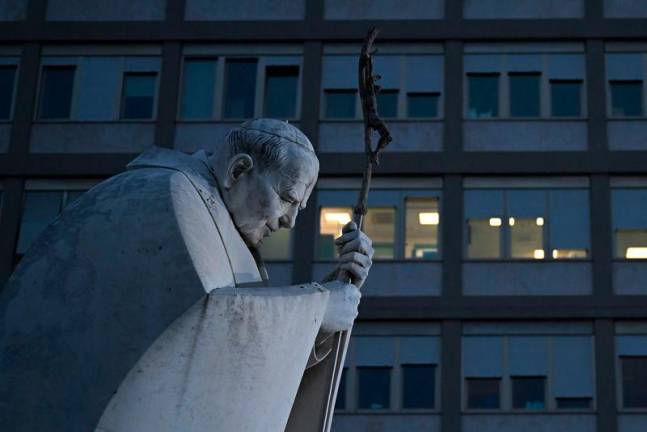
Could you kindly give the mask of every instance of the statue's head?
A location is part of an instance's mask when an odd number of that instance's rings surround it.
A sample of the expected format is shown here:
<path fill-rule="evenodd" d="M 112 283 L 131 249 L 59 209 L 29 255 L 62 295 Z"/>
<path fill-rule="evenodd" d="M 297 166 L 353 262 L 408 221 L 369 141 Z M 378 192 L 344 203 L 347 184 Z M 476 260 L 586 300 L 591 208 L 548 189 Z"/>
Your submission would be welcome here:
<path fill-rule="evenodd" d="M 258 246 L 264 238 L 281 228 L 293 228 L 298 211 L 304 208 L 316 182 L 319 168 L 319 163 L 311 143 L 300 130 L 284 121 L 269 119 L 254 119 L 246 122 L 229 132 L 222 152 L 212 155 L 212 163 L 216 171 L 226 205 L 242 237 L 249 246 Z"/>

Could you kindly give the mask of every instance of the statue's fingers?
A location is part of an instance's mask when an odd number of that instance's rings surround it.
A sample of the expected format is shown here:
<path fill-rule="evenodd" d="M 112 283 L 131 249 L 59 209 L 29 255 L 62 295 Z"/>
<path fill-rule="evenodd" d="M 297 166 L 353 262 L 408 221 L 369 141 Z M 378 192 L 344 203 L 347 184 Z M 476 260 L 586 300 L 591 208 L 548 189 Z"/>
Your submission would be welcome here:
<path fill-rule="evenodd" d="M 353 262 L 347 262 L 340 265 L 341 269 L 346 271 L 350 274 L 351 278 L 351 282 L 356 285 L 358 284 L 356 283 L 365 279 L 367 274 L 366 270 L 358 264 Z"/>
<path fill-rule="evenodd" d="M 358 238 L 356 238 L 344 244 L 341 248 L 339 252 L 340 256 L 350 252 L 359 252 L 363 254 L 366 254 L 366 250 L 364 250 L 360 241 Z"/>
<path fill-rule="evenodd" d="M 371 259 L 366 255 L 362 254 L 358 252 L 350 252 L 340 256 L 340 262 L 344 263 L 347 262 L 354 262 L 367 269 L 372 265 Z"/>
<path fill-rule="evenodd" d="M 345 225 L 342 229 L 342 233 L 346 233 L 351 231 L 355 231 L 358 229 L 357 224 L 353 221 L 351 221 Z"/>
<path fill-rule="evenodd" d="M 351 231 L 347 232 L 346 233 L 339 237 L 334 241 L 336 245 L 341 245 L 359 237 L 360 235 L 360 231 L 356 230 Z"/>

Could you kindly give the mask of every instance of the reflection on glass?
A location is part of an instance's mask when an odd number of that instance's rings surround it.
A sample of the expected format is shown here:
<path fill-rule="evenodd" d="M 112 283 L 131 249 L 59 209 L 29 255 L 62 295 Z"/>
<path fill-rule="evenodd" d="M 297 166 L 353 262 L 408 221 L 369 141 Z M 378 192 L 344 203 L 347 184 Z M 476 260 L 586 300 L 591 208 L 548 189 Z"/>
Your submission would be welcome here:
<path fill-rule="evenodd" d="M 24 254 L 31 245 L 39 236 L 43 231 L 56 217 L 61 210 L 62 192 L 58 191 L 32 191 L 26 193 L 19 235 L 18 243 L 16 249 L 16 254 Z"/>
<path fill-rule="evenodd" d="M 122 105 L 122 119 L 151 119 L 153 115 L 154 97 L 155 93 L 156 77 L 156 73 L 126 73 L 124 76 L 124 85 Z"/>
<path fill-rule="evenodd" d="M 11 115 L 11 109 L 13 100 L 15 75 L 16 71 L 16 66 L 0 66 L 0 119 L 9 119 Z"/>
<path fill-rule="evenodd" d="M 402 408 L 425 408 L 430 409 L 435 407 L 435 381 L 436 367 L 433 365 L 402 365 L 403 393 L 403 397 Z"/>
<path fill-rule="evenodd" d="M 467 407 L 470 409 L 499 409 L 500 405 L 500 378 L 467 378 Z"/>
<path fill-rule="evenodd" d="M 467 254 L 469 258 L 479 259 L 480 258 L 497 258 L 501 257 L 501 226 L 502 222 L 500 218 L 493 217 L 486 219 L 467 219 L 468 229 L 467 237 L 468 245 Z"/>
<path fill-rule="evenodd" d="M 557 408 L 560 409 L 590 409 L 592 400 L 586 397 L 571 397 L 567 398 L 563 397 L 556 398 Z"/>
<path fill-rule="evenodd" d="M 514 218 L 514 223 L 510 224 L 510 249 L 512 258 L 533 259 L 543 259 L 545 255 L 543 248 L 543 219 L 539 218 Z M 537 223 L 541 220 L 541 224 Z"/>
<path fill-rule="evenodd" d="M 388 409 L 390 406 L 390 381 L 391 367 L 357 367 L 358 387 L 358 409 L 375 409 L 373 410 Z"/>
<path fill-rule="evenodd" d="M 75 70 L 75 66 L 47 66 L 43 68 L 40 90 L 39 119 L 68 119 L 70 115 Z"/>
<path fill-rule="evenodd" d="M 341 375 L 339 385 L 336 402 L 335 403 L 335 409 L 339 410 L 342 409 L 346 409 L 346 392 L 347 378 L 346 380 L 347 374 L 347 368 L 344 368 Z"/>
<path fill-rule="evenodd" d="M 254 114 L 256 85 L 256 79 L 257 61 L 254 59 L 228 59 L 226 63 L 224 118 L 231 119 L 253 118 Z"/>
<path fill-rule="evenodd" d="M 279 229 L 268 237 L 264 238 L 261 246 L 259 250 L 264 260 L 289 260 L 291 256 L 291 230 L 287 229 Z"/>
<path fill-rule="evenodd" d="M 408 118 L 433 118 L 438 117 L 438 107 L 439 93 L 408 93 L 407 97 L 408 111 Z"/>
<path fill-rule="evenodd" d="M 374 251 L 373 259 L 393 259 L 395 256 L 395 208 L 391 207 L 378 208 L 376 207 L 369 207 L 366 215 L 364 219 L 364 225 L 363 230 L 372 240 L 372 244 Z"/>
<path fill-rule="evenodd" d="M 582 81 L 578 80 L 550 80 L 551 94 L 551 116 L 556 117 L 577 117 L 581 116 L 581 93 Z"/>
<path fill-rule="evenodd" d="M 610 84 L 612 107 L 612 114 L 615 116 L 643 116 L 642 97 L 642 81 L 611 81 Z"/>
<path fill-rule="evenodd" d="M 325 92 L 326 118 L 333 119 L 354 119 L 356 116 L 356 90 L 326 90 Z"/>
<path fill-rule="evenodd" d="M 384 118 L 393 118 L 397 117 L 398 94 L 398 90 L 381 90 L 376 97 L 377 106 L 379 115 Z"/>
<path fill-rule="evenodd" d="M 619 258 L 634 259 L 647 259 L 647 228 L 643 229 L 616 229 L 616 256 Z"/>
<path fill-rule="evenodd" d="M 204 58 L 196 59 L 185 59 L 184 65 L 181 108 L 181 117 L 184 119 L 209 119 L 213 116 L 215 80 L 217 59 Z"/>
<path fill-rule="evenodd" d="M 334 240 L 338 237 L 342 235 L 342 227 L 352 220 L 352 209 L 340 207 L 328 207 L 320 209 L 320 224 L 318 244 L 318 259 L 334 259 L 336 255 L 336 250 Z"/>
<path fill-rule="evenodd" d="M 540 113 L 540 90 L 539 86 L 541 73 L 509 73 L 510 87 L 510 113 L 511 117 L 538 117 Z"/>
<path fill-rule="evenodd" d="M 535 410 L 541 410 L 545 409 L 545 377 L 512 377 L 513 409 Z"/>
<path fill-rule="evenodd" d="M 266 76 L 264 105 L 264 112 L 266 117 L 287 119 L 296 117 L 297 87 L 299 70 L 298 66 L 272 66 L 266 68 Z"/>
<path fill-rule="evenodd" d="M 483 118 L 498 117 L 499 74 L 468 74 L 468 81 L 469 103 L 468 118 Z"/>
<path fill-rule="evenodd" d="M 416 258 L 429 259 L 438 257 L 438 228 L 440 220 L 438 198 L 406 198 L 406 224 L 405 247 L 405 258 Z"/>
<path fill-rule="evenodd" d="M 625 357 L 620 359 L 621 363 L 622 373 L 623 408 L 647 408 L 647 382 L 647 357 Z"/>

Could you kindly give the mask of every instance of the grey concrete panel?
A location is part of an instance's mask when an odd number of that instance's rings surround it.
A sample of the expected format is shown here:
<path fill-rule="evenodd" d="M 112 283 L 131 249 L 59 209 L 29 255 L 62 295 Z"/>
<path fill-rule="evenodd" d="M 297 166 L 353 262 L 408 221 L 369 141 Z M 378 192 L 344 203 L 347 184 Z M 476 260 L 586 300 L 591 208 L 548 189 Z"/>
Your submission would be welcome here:
<path fill-rule="evenodd" d="M 399 414 L 348 414 L 336 413 L 333 418 L 332 432 L 409 432 L 413 431 L 440 432 L 440 415 L 431 415 L 415 414 L 411 415 Z"/>
<path fill-rule="evenodd" d="M 302 20 L 305 16 L 305 0 L 275 0 L 271 1 L 257 0 L 186 0 L 185 19 L 191 21 L 226 20 L 230 21 L 255 20 Z"/>
<path fill-rule="evenodd" d="M 374 262 L 366 284 L 362 288 L 362 296 L 440 296 L 441 290 L 442 266 L 440 262 L 431 262 L 413 261 L 411 262 Z M 313 270 L 314 280 L 320 280 L 334 269 L 335 263 L 315 263 Z"/>
<path fill-rule="evenodd" d="M 17 21 L 24 20 L 26 16 L 27 8 L 28 4 L 28 0 L 0 0 L 0 21 Z"/>
<path fill-rule="evenodd" d="M 165 14 L 166 0 L 54 0 L 47 0 L 47 8 L 46 19 L 52 21 L 141 21 L 164 20 Z"/>
<path fill-rule="evenodd" d="M 607 123 L 608 145 L 610 150 L 647 150 L 647 121 L 610 121 Z"/>
<path fill-rule="evenodd" d="M 647 295 L 647 263 L 641 262 L 615 262 L 613 265 L 613 287 L 615 294 L 624 295 Z"/>
<path fill-rule="evenodd" d="M 501 18 L 505 19 L 524 18 L 581 18 L 584 14 L 583 0 L 515 0 L 511 1 L 491 0 L 465 0 L 464 5 L 464 17 L 470 19 L 488 19 Z"/>
<path fill-rule="evenodd" d="M 647 6 L 644 0 L 604 0 L 604 16 L 611 18 L 632 18 L 647 17 Z"/>
<path fill-rule="evenodd" d="M 511 432 L 515 431 L 534 432 L 596 432 L 596 419 L 594 414 L 586 414 L 552 415 L 540 414 L 538 415 L 464 415 L 462 421 L 463 427 L 462 432 Z"/>
<path fill-rule="evenodd" d="M 587 295 L 592 293 L 592 267 L 590 262 L 555 262 L 545 263 L 523 262 L 468 262 L 463 264 L 464 295 L 481 296 L 514 295 Z"/>
<path fill-rule="evenodd" d="M 293 267 L 291 263 L 277 263 L 267 262 L 265 263 L 270 279 L 270 286 L 286 286 L 292 284 L 292 267 Z"/>
<path fill-rule="evenodd" d="M 393 138 L 388 151 L 401 152 L 413 151 L 418 152 L 436 152 L 442 150 L 443 126 L 442 122 L 396 122 L 387 122 Z M 363 124 L 359 122 L 321 122 L 319 129 L 319 151 L 324 152 L 363 152 Z"/>
<path fill-rule="evenodd" d="M 5 123 L 0 125 L 0 153 L 5 153 L 8 151 L 10 138 L 11 128 L 11 124 Z"/>
<path fill-rule="evenodd" d="M 402 0 L 398 1 L 388 0 L 325 0 L 324 7 L 324 18 L 332 20 L 391 19 L 439 19 L 443 17 L 444 13 L 444 0 Z"/>
<path fill-rule="evenodd" d="M 618 432 L 644 432 L 647 428 L 647 415 L 643 414 L 622 414 L 618 416 Z"/>
<path fill-rule="evenodd" d="M 86 124 L 80 123 L 41 123 L 33 125 L 31 134 L 30 151 L 34 153 L 129 153 L 140 152 L 153 144 L 155 124 L 151 123 L 90 123 Z"/>
<path fill-rule="evenodd" d="M 464 147 L 466 151 L 583 151 L 587 150 L 587 126 L 585 121 L 527 121 L 465 121 L 463 125 L 464 137 Z"/>

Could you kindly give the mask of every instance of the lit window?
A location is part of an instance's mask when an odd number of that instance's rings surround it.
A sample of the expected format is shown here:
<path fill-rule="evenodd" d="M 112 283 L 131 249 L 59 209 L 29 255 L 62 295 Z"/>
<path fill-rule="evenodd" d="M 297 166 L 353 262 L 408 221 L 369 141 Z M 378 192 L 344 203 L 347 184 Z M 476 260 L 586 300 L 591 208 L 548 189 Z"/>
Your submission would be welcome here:
<path fill-rule="evenodd" d="M 398 90 L 382 90 L 377 94 L 376 99 L 378 111 L 380 116 L 384 118 L 397 118 L 398 94 Z"/>
<path fill-rule="evenodd" d="M 335 409 L 339 410 L 346 409 L 346 400 L 347 372 L 347 368 L 343 368 L 339 384 L 337 396 L 335 404 Z"/>
<path fill-rule="evenodd" d="M 336 248 L 334 242 L 335 239 L 342 235 L 342 229 L 346 224 L 352 220 L 352 209 L 348 208 L 321 208 L 320 215 L 320 226 L 318 244 L 318 259 L 333 259 L 336 255 Z"/>
<path fill-rule="evenodd" d="M 259 249 L 262 257 L 266 260 L 289 260 L 291 256 L 291 230 L 287 229 L 280 229 L 264 239 L 260 248 Z"/>
<path fill-rule="evenodd" d="M 642 95 L 642 81 L 610 81 L 610 85 L 612 106 L 612 115 L 617 116 L 643 116 Z"/>
<path fill-rule="evenodd" d="M 333 119 L 354 119 L 356 116 L 356 90 L 326 90 L 325 93 L 326 118 Z"/>
<path fill-rule="evenodd" d="M 592 400 L 591 398 L 582 397 L 580 398 L 574 397 L 568 398 L 562 397 L 556 398 L 557 409 L 566 409 L 568 410 L 573 409 L 577 410 L 578 409 L 590 409 Z"/>
<path fill-rule="evenodd" d="M 299 69 L 298 66 L 272 66 L 266 68 L 265 96 L 264 101 L 265 106 L 264 111 L 266 117 L 285 119 L 296 118 L 297 89 Z"/>
<path fill-rule="evenodd" d="M 11 116 L 11 110 L 13 102 L 15 82 L 16 66 L 0 66 L 0 119 L 9 119 Z"/>
<path fill-rule="evenodd" d="M 395 256 L 395 208 L 387 207 L 381 208 L 376 207 L 369 208 L 364 220 L 363 231 L 371 238 L 374 251 L 373 259 L 393 259 Z"/>
<path fill-rule="evenodd" d="M 31 245 L 40 235 L 44 230 L 56 217 L 59 213 L 61 209 L 63 193 L 59 191 L 31 191 L 26 192 L 20 229 L 18 243 L 16 249 L 16 254 L 24 254 Z"/>
<path fill-rule="evenodd" d="M 40 90 L 39 119 L 66 119 L 70 118 L 71 105 L 75 71 L 75 66 L 47 66 L 43 68 Z"/>
<path fill-rule="evenodd" d="M 357 367 L 358 387 L 358 409 L 365 409 L 380 410 L 390 408 L 390 389 L 391 367 Z"/>
<path fill-rule="evenodd" d="M 403 396 L 402 408 L 424 408 L 431 409 L 435 407 L 435 383 L 436 367 L 433 365 L 402 365 L 402 372 L 403 388 L 402 392 Z"/>
<path fill-rule="evenodd" d="M 647 408 L 647 357 L 624 357 L 620 359 L 622 371 L 623 408 Z"/>
<path fill-rule="evenodd" d="M 439 202 L 438 198 L 406 198 L 406 227 L 405 250 L 405 258 L 424 259 L 434 258 L 438 257 L 439 246 L 438 237 L 438 229 L 440 221 L 439 210 Z"/>
<path fill-rule="evenodd" d="M 256 59 L 228 59 L 226 63 L 225 88 L 224 118 L 231 119 L 238 119 L 251 118 L 254 116 L 255 106 L 257 63 Z"/>
<path fill-rule="evenodd" d="M 535 410 L 545 410 L 545 387 L 546 377 L 511 377 L 512 385 L 513 409 Z"/>
<path fill-rule="evenodd" d="M 510 87 L 510 113 L 511 117 L 538 117 L 540 114 L 540 73 L 509 73 Z"/>
<path fill-rule="evenodd" d="M 501 257 L 501 226 L 500 219 L 496 218 L 488 219 L 467 219 L 468 226 L 467 239 L 468 249 L 467 254 L 469 258 L 479 259 L 480 258 L 497 258 Z"/>
<path fill-rule="evenodd" d="M 582 81 L 578 80 L 550 80 L 551 94 L 551 116 L 556 117 L 577 117 L 581 116 L 581 95 Z"/>
<path fill-rule="evenodd" d="M 438 104 L 440 93 L 408 93 L 407 97 L 408 115 L 409 118 L 433 118 L 438 117 Z"/>
<path fill-rule="evenodd" d="M 210 119 L 213 115 L 216 68 L 217 63 L 216 59 L 202 58 L 199 59 L 193 58 L 184 60 L 181 109 L 181 118 L 186 119 Z"/>
<path fill-rule="evenodd" d="M 469 378 L 466 380 L 467 388 L 467 408 L 472 409 L 500 409 L 500 378 Z"/>
<path fill-rule="evenodd" d="M 156 73 L 125 73 L 124 78 L 122 109 L 122 119 L 152 119 L 153 115 L 156 81 Z"/>
<path fill-rule="evenodd" d="M 498 117 L 499 113 L 498 104 L 499 106 L 499 74 L 496 73 L 492 74 L 468 74 L 468 85 L 469 101 L 468 118 L 485 118 Z"/>
<path fill-rule="evenodd" d="M 625 259 L 647 259 L 647 219 L 645 216 L 647 213 L 647 190 L 643 189 L 618 189 L 612 191 L 612 205 L 613 229 L 615 244 L 615 257 Z"/>

